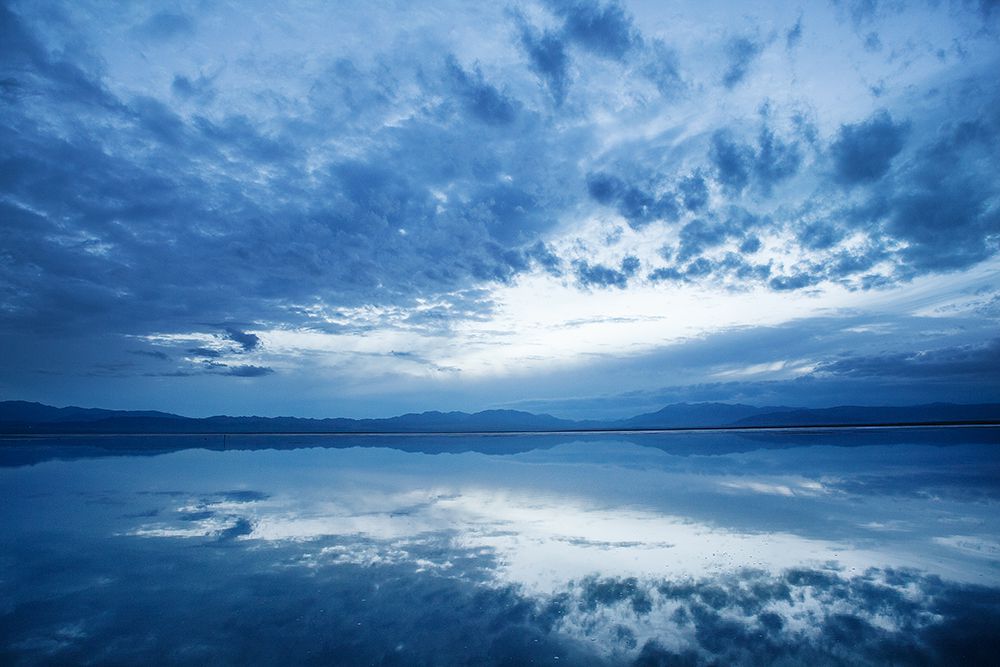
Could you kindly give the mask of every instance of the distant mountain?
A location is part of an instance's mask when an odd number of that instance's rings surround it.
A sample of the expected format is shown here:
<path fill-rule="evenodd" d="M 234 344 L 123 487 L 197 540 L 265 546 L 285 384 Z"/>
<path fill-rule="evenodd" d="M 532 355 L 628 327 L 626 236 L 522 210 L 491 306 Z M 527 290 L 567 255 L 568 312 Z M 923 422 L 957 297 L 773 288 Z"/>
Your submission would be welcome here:
<path fill-rule="evenodd" d="M 409 432 L 530 431 L 571 430 L 579 427 L 580 422 L 561 419 L 545 414 L 539 415 L 515 410 L 489 410 L 472 414 L 460 412 L 436 412 L 412 413 L 385 419 L 359 419 L 339 418 L 317 419 L 289 417 L 242 417 L 216 416 L 205 418 L 191 418 L 155 411 L 120 411 L 73 407 L 60 408 L 22 401 L 0 401 L 0 432 L 11 433 L 249 433 L 288 432 L 321 433 L 329 432 L 356 433 L 374 432 L 405 433 Z"/>
<path fill-rule="evenodd" d="M 673 404 L 655 412 L 615 421 L 575 421 L 514 410 L 491 410 L 474 413 L 433 411 L 378 419 L 213 416 L 206 418 L 191 418 L 155 411 L 121 411 L 74 407 L 60 408 L 22 401 L 0 402 L 0 433 L 47 434 L 74 433 L 92 434 L 189 433 L 433 433 L 668 429 L 689 428 L 738 428 L 833 425 L 1000 422 L 1000 404 L 962 405 L 940 403 L 916 406 L 887 406 L 881 407 L 847 406 L 819 409 L 803 409 L 719 403 Z"/>
<path fill-rule="evenodd" d="M 1000 420 L 1000 404 L 978 404 L 968 405 L 944 403 L 934 403 L 914 406 L 844 406 L 816 409 L 785 409 L 748 416 L 734 422 L 733 426 L 765 426 L 776 425 L 801 426 L 846 424 L 853 425 L 876 424 L 898 424 L 948 422 L 986 422 Z"/>
<path fill-rule="evenodd" d="M 763 408 L 740 404 L 712 403 L 699 403 L 695 404 L 681 403 L 669 405 L 656 412 L 638 415 L 614 423 L 625 429 L 640 428 L 674 428 L 697 427 L 717 427 L 731 425 L 741 420 L 773 412 L 789 411 L 793 408 L 781 407 L 767 407 Z"/>
<path fill-rule="evenodd" d="M 62 408 L 52 407 L 38 402 L 16 401 L 0 401 L 0 422 L 41 423 L 70 422 L 90 422 L 114 418 L 141 417 L 172 419 L 184 419 L 177 415 L 155 411 L 125 411 L 94 408 L 84 408 L 72 406 Z"/>

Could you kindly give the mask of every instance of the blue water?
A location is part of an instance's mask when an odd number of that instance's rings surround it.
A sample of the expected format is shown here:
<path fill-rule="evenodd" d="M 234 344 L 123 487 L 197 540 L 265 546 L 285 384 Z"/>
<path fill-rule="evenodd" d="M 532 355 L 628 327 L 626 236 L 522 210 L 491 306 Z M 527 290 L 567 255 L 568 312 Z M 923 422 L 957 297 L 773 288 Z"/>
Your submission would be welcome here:
<path fill-rule="evenodd" d="M 1000 430 L 963 428 L 567 436 L 372 436 L 112 437 L 0 440 L 0 664 L 515 664 L 996 664 L 1000 641 Z"/>

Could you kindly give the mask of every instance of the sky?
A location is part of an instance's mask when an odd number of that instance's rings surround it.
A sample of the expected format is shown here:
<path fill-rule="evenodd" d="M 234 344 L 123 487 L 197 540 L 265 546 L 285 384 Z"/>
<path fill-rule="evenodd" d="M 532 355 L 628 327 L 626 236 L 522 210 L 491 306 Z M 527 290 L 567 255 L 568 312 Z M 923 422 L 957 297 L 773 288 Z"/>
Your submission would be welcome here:
<path fill-rule="evenodd" d="M 376 417 L 423 410 L 521 409 L 573 418 L 628 416 L 678 402 L 716 401 L 799 406 L 1000 401 L 1000 5 L 993 0 L 671 3 L 592 0 L 494 3 L 412 2 L 52 2 L 0 2 L 0 399 L 182 413 Z"/>

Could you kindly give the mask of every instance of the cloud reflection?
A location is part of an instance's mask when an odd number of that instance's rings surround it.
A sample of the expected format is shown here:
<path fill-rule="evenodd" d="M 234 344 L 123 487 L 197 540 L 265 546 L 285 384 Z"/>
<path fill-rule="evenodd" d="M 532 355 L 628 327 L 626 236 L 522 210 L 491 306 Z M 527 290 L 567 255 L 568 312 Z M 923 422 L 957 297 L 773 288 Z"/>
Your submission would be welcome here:
<path fill-rule="evenodd" d="M 831 447 L 821 439 L 802 446 L 768 449 L 712 448 L 710 439 L 682 438 L 678 451 L 622 441 L 574 441 L 502 455 L 467 451 L 431 455 L 372 446 L 282 451 L 185 451 L 153 457 L 115 457 L 0 469 L 0 485 L 9 501 L 0 510 L 5 526 L 5 577 L 0 583 L 0 662 L 214 663 L 445 664 L 815 664 L 988 662 L 1000 616 L 995 482 L 986 478 L 997 464 L 993 446 L 905 444 Z"/>

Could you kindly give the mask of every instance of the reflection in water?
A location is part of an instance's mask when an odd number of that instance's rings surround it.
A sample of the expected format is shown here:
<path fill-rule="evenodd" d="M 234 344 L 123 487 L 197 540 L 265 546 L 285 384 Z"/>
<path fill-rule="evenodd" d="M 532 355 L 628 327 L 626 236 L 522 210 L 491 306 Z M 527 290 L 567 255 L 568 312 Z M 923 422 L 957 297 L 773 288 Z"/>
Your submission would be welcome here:
<path fill-rule="evenodd" d="M 181 450 L 150 457 L 136 454 L 180 448 L 184 442 L 130 438 L 111 443 L 51 441 L 9 447 L 0 474 L 4 525 L 0 610 L 0 662 L 83 662 L 426 664 L 548 663 L 595 664 L 801 663 L 987 663 L 994 658 L 1000 620 L 1000 544 L 996 509 L 1000 496 L 998 433 L 990 429 L 892 431 L 547 437 L 282 439 L 253 437 L 226 443 L 227 451 Z"/>

